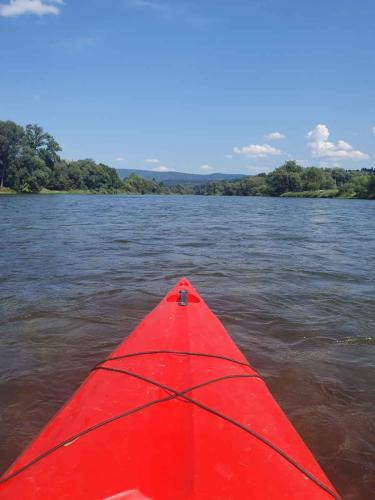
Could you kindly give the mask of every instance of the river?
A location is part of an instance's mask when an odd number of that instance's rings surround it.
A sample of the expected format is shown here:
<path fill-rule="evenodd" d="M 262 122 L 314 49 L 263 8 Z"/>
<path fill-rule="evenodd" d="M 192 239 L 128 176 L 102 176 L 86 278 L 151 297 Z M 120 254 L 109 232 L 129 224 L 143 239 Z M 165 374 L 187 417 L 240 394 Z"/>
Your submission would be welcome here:
<path fill-rule="evenodd" d="M 30 196 L 0 196 L 0 470 L 4 470 L 82 381 L 92 366 L 113 350 L 116 346 L 181 276 L 187 276 L 222 322 L 252 364 L 265 378 L 273 394 L 315 455 L 333 483 L 345 499 L 370 499 L 375 489 L 375 202 L 362 200 L 175 196 Z"/>

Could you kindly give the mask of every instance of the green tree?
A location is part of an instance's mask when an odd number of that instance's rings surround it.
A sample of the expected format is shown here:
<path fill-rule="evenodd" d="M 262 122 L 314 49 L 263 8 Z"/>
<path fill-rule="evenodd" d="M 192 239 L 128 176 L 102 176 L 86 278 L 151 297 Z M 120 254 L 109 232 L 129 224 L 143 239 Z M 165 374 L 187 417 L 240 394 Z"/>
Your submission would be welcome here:
<path fill-rule="evenodd" d="M 375 170 L 374 170 L 370 177 L 368 184 L 368 198 L 375 199 Z"/>
<path fill-rule="evenodd" d="M 339 195 L 352 197 L 359 198 L 366 198 L 370 197 L 371 182 L 372 178 L 371 174 L 360 172 L 352 172 L 348 182 L 340 187 L 339 191 Z"/>
<path fill-rule="evenodd" d="M 278 168 L 274 171 L 268 175 L 267 180 L 268 191 L 271 196 L 279 196 L 286 192 L 296 192 L 301 190 L 302 186 L 301 174 L 303 173 L 303 168 L 294 161 L 287 161 L 284 165 Z"/>
<path fill-rule="evenodd" d="M 94 161 L 90 159 L 85 159 L 74 162 L 70 162 L 68 168 L 68 175 L 73 189 L 86 189 L 95 192 L 100 192 L 104 193 L 109 192 L 115 192 L 121 188 L 122 184 L 115 169 L 109 167 L 103 164 L 98 164 Z"/>
<path fill-rule="evenodd" d="M 350 172 L 347 171 L 341 168 L 335 168 L 330 170 L 331 176 L 333 180 L 336 187 L 339 188 L 349 181 L 351 176 Z"/>
<path fill-rule="evenodd" d="M 50 173 L 47 188 L 51 190 L 60 190 L 65 191 L 73 188 L 74 184 L 71 180 L 71 172 L 69 168 L 69 163 L 63 160 L 60 160 L 54 164 L 54 166 Z"/>
<path fill-rule="evenodd" d="M 43 130 L 43 128 L 36 124 L 28 124 L 25 129 L 25 141 L 27 146 L 31 149 L 33 153 L 39 156 L 46 164 L 51 169 L 59 159 L 58 152 L 61 152 L 61 147 L 53 137 L 53 136 Z"/>
<path fill-rule="evenodd" d="M 17 163 L 22 153 L 24 142 L 24 131 L 22 127 L 11 121 L 0 121 L 0 190 L 5 186 L 12 187 L 10 186 L 7 178 L 10 170 L 16 168 Z"/>
<path fill-rule="evenodd" d="M 316 191 L 322 189 L 330 189 L 334 187 L 334 182 L 329 172 L 319 168 L 315 167 L 310 167 L 305 169 L 302 176 L 303 186 L 303 191 Z"/>
<path fill-rule="evenodd" d="M 10 181 L 12 186 L 16 191 L 24 193 L 38 193 L 41 189 L 47 185 L 50 171 L 42 159 L 35 155 L 29 152 L 25 152 L 19 161 L 17 169 L 11 169 L 9 176 Z"/>

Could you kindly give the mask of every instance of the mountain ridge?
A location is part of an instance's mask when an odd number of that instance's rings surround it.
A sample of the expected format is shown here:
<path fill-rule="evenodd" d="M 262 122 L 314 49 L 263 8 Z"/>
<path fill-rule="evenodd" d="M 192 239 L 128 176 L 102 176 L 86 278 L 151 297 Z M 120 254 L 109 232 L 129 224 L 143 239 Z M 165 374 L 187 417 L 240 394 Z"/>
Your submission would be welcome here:
<path fill-rule="evenodd" d="M 244 174 L 229 174 L 221 173 L 201 174 L 197 174 L 174 171 L 161 172 L 138 169 L 121 169 L 117 168 L 116 170 L 120 178 L 123 179 L 131 175 L 137 175 L 147 180 L 155 180 L 158 182 L 162 182 L 167 186 L 172 186 L 178 184 L 205 184 L 211 182 L 227 180 L 238 180 L 247 176 Z"/>

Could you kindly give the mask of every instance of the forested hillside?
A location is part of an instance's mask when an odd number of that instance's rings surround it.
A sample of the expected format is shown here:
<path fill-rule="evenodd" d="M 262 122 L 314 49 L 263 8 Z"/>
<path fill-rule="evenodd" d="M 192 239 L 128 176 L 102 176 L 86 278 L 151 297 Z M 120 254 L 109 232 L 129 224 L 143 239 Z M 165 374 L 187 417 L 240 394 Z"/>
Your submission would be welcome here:
<path fill-rule="evenodd" d="M 122 180 L 132 175 L 136 175 L 147 180 L 155 180 L 158 182 L 162 182 L 164 186 L 174 186 L 178 184 L 185 185 L 198 185 L 200 184 L 218 181 L 228 181 L 241 179 L 247 176 L 243 174 L 224 174 L 220 173 L 204 174 L 196 174 L 173 171 L 162 172 L 149 170 L 129 169 L 117 169 L 117 173 Z"/>

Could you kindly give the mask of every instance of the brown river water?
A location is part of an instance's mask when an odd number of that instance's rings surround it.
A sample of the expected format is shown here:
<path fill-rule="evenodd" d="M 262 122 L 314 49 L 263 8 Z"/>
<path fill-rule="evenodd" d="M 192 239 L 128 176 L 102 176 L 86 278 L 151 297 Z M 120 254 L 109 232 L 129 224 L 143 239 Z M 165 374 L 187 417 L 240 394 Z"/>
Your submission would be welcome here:
<path fill-rule="evenodd" d="M 178 196 L 0 196 L 0 471 L 5 469 L 84 379 L 91 367 L 114 349 L 118 344 L 181 276 L 186 275 L 212 308 L 251 363 L 264 377 L 275 397 L 315 455 L 335 486 L 345 499 L 374 499 L 375 483 L 375 201 Z"/>

